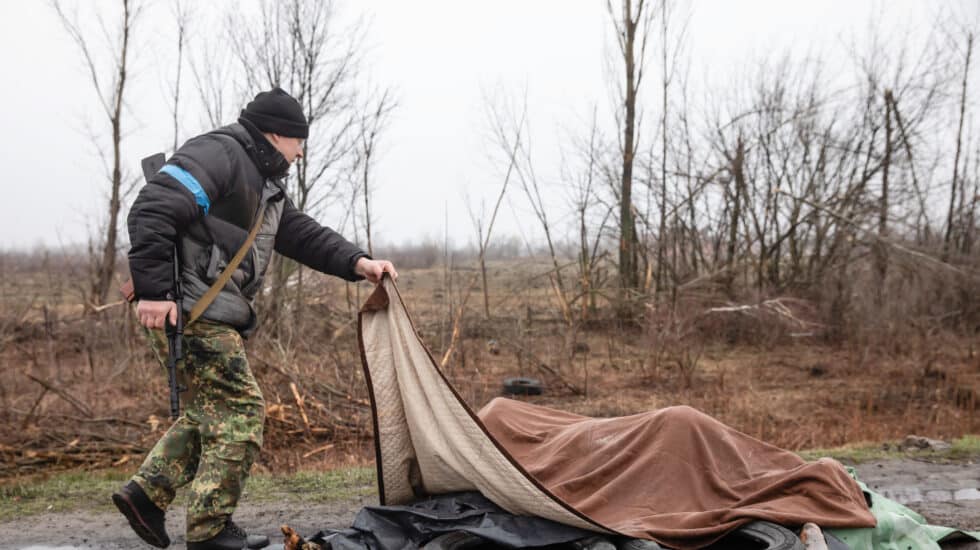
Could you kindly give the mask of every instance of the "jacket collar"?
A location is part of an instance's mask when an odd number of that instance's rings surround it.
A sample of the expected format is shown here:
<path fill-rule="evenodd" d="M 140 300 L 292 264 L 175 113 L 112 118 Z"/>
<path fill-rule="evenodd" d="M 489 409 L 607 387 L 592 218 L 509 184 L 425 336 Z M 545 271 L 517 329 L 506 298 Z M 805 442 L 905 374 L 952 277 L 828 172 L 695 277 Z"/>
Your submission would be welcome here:
<path fill-rule="evenodd" d="M 230 136 L 240 143 L 263 177 L 275 180 L 282 179 L 287 175 L 290 165 L 285 158 L 252 123 L 244 119 L 239 119 L 238 123 L 224 127 L 216 131 Z"/>

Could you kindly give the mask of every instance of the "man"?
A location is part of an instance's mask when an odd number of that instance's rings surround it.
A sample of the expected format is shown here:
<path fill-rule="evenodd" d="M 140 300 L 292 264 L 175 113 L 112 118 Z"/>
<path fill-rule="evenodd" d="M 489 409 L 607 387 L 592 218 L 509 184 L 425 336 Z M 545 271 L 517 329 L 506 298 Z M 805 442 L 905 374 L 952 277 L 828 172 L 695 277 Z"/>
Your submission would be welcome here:
<path fill-rule="evenodd" d="M 184 333 L 185 365 L 182 374 L 188 387 L 183 414 L 157 443 L 131 480 L 112 499 L 141 539 L 160 548 L 170 545 L 164 524 L 165 512 L 177 489 L 190 483 L 190 497 L 187 512 L 187 546 L 190 550 L 258 548 L 268 545 L 268 538 L 244 533 L 231 519 L 250 468 L 262 445 L 264 406 L 262 394 L 248 366 L 242 339 L 257 326 L 253 300 L 259 290 L 273 250 L 319 271 L 354 281 L 364 278 L 377 283 L 385 272 L 398 277 L 391 262 L 374 260 L 332 230 L 299 211 L 286 196 L 281 181 L 294 161 L 302 156 L 308 125 L 300 104 L 280 88 L 258 94 L 241 113 L 239 122 L 191 139 L 178 150 L 140 192 L 127 219 L 131 245 L 129 257 L 140 323 L 152 330 L 176 322 L 177 306 L 187 313 L 215 281 L 247 238 L 262 211 L 258 232 L 248 254 L 198 321 L 187 326 Z M 173 297 L 176 260 L 183 294 L 179 305 Z"/>

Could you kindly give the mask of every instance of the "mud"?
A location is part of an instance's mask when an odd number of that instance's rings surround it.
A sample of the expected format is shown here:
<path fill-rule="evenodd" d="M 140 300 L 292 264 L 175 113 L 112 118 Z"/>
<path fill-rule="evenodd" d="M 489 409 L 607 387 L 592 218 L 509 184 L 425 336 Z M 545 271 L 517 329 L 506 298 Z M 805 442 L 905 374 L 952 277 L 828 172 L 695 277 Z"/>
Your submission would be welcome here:
<path fill-rule="evenodd" d="M 0 549 L 35 550 L 127 550 L 152 548 L 136 536 L 119 513 L 92 513 L 78 511 L 69 513 L 35 515 L 5 523 L 0 523 Z M 235 514 L 235 520 L 245 531 L 269 535 L 274 544 L 283 542 L 279 525 L 288 524 L 302 534 L 312 534 L 324 527 L 348 526 L 361 507 L 378 503 L 375 496 L 328 504 L 284 506 L 276 503 L 241 503 Z M 186 540 L 183 535 L 185 524 L 183 507 L 174 507 L 168 512 L 167 528 L 172 540 L 171 548 L 185 548 Z"/>
<path fill-rule="evenodd" d="M 857 465 L 859 477 L 873 489 L 918 511 L 933 523 L 980 531 L 980 466 L 976 462 L 936 463 L 905 459 L 873 462 Z M 0 549 L 33 550 L 70 550 L 93 549 L 120 550 L 152 548 L 139 541 L 119 514 L 79 512 L 35 515 L 0 524 Z M 311 534 L 324 527 L 343 527 L 349 525 L 357 511 L 365 505 L 376 504 L 376 498 L 367 497 L 321 505 L 285 505 L 274 503 L 242 503 L 235 515 L 236 521 L 246 530 L 269 535 L 274 544 L 282 541 L 279 525 L 288 524 L 303 534 Z M 175 508 L 168 514 L 168 529 L 175 543 L 171 548 L 181 548 L 185 546 L 183 509 Z M 979 544 L 959 548 L 977 548 Z"/>

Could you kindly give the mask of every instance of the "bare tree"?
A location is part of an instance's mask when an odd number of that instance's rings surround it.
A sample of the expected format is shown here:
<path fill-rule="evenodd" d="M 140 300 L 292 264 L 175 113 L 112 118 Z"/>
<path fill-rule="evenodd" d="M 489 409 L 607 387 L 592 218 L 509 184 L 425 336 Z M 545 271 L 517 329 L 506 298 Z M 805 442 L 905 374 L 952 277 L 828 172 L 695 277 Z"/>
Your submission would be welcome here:
<path fill-rule="evenodd" d="M 105 302 L 114 276 L 118 249 L 118 225 L 122 197 L 125 192 L 121 147 L 123 136 L 123 112 L 130 56 L 130 45 L 131 33 L 140 14 L 141 6 L 129 0 L 121 0 L 121 14 L 112 34 L 109 38 L 113 62 L 112 69 L 106 73 L 100 69 L 93 53 L 91 38 L 86 36 L 76 14 L 67 14 L 60 1 L 54 0 L 53 7 L 67 32 L 78 47 L 86 66 L 105 118 L 110 128 L 112 157 L 107 161 L 109 194 L 106 225 L 94 263 L 90 294 L 90 302 L 101 304 Z"/>
<path fill-rule="evenodd" d="M 481 267 L 480 274 L 484 283 L 484 297 L 485 313 L 489 318 L 489 299 L 486 284 L 485 254 L 490 242 L 496 218 L 504 198 L 512 175 L 516 168 L 516 150 L 511 153 L 510 162 L 489 220 L 486 225 L 486 231 L 483 235 L 482 214 L 478 220 L 474 217 L 478 232 L 480 254 L 478 259 Z M 443 368 L 447 366 L 455 350 L 461 334 L 463 318 L 468 300 L 475 286 L 477 280 L 474 276 L 468 283 L 460 288 L 461 295 L 455 312 L 450 311 L 452 321 L 450 339 L 440 363 Z M 520 144 L 523 124 L 516 127 L 515 142 Z M 447 292 L 452 289 L 447 284 Z M 448 234 L 446 241 L 448 246 Z"/>
<path fill-rule="evenodd" d="M 962 147 L 962 137 L 966 110 L 969 74 L 974 38 L 974 33 L 970 31 L 965 34 L 965 44 L 962 80 L 959 107 L 959 116 L 953 164 L 953 173 L 950 185 L 950 199 L 943 248 L 943 258 L 947 259 L 949 254 L 953 238 L 955 218 L 955 204 L 958 193 L 960 162 Z"/>
<path fill-rule="evenodd" d="M 892 161 L 892 116 L 891 107 L 894 102 L 892 92 L 887 88 L 884 92 L 885 114 L 885 132 L 884 155 L 882 166 L 881 189 L 879 202 L 878 233 L 879 239 L 875 247 L 875 261 L 878 280 L 876 297 L 879 307 L 882 303 L 887 275 L 888 261 L 887 247 L 884 243 L 888 238 L 889 200 L 889 178 Z"/>
<path fill-rule="evenodd" d="M 366 113 L 360 120 L 358 124 L 358 131 L 355 166 L 358 166 L 361 174 L 362 188 L 364 203 L 364 218 L 366 242 L 368 253 L 373 255 L 373 250 L 371 226 L 371 211 L 370 207 L 371 189 L 370 181 L 371 169 L 375 161 L 377 142 L 390 119 L 390 115 L 397 105 L 389 89 L 384 89 L 375 101 L 370 102 L 366 109 Z"/>
<path fill-rule="evenodd" d="M 279 86 L 292 93 L 300 103 L 311 128 L 310 138 L 305 142 L 303 158 L 298 161 L 294 177 L 289 181 L 291 194 L 298 208 L 309 212 L 322 207 L 345 178 L 351 164 L 357 140 L 357 123 L 361 116 L 356 101 L 355 79 L 359 66 L 358 50 L 363 29 L 359 27 L 341 30 L 335 20 L 337 6 L 332 1 L 296 0 L 277 2 L 266 0 L 262 3 L 260 20 L 251 26 L 233 18 L 228 27 L 229 34 L 241 33 L 233 47 L 244 72 L 246 85 L 253 90 Z"/>
<path fill-rule="evenodd" d="M 966 256 L 972 254 L 975 241 L 975 234 L 977 230 L 977 209 L 980 204 L 980 150 L 974 150 L 974 157 L 973 182 L 973 190 L 967 197 L 969 204 L 966 216 L 966 220 L 965 233 L 962 242 L 961 253 Z"/>
<path fill-rule="evenodd" d="M 188 4 L 181 0 L 173 0 L 172 10 L 177 30 L 177 49 L 176 72 L 172 88 L 172 109 L 173 131 L 173 149 L 175 152 L 179 144 L 179 138 L 181 87 L 184 59 L 184 53 L 189 23 L 192 15 Z"/>
<path fill-rule="evenodd" d="M 244 102 L 248 96 L 247 86 L 243 83 L 244 78 L 240 64 L 236 63 L 232 53 L 225 45 L 227 38 L 211 33 L 202 33 L 200 38 L 194 41 L 190 52 L 189 61 L 199 102 L 203 109 L 204 117 L 202 125 L 207 129 L 216 128 L 232 120 L 238 109 Z"/>
<path fill-rule="evenodd" d="M 511 170 L 516 174 L 526 197 L 543 232 L 552 262 L 553 269 L 550 275 L 563 313 L 567 321 L 571 321 L 565 286 L 552 227 L 535 168 L 531 150 L 527 114 L 527 90 L 525 89 L 520 115 L 513 113 L 504 113 L 499 109 L 491 107 L 490 114 L 494 138 L 499 149 L 506 157 L 508 165 L 508 178 Z"/>
<path fill-rule="evenodd" d="M 657 240 L 657 250 L 656 287 L 659 294 L 665 286 L 666 256 L 668 213 L 668 166 L 670 161 L 668 157 L 670 122 L 670 99 L 671 85 L 677 73 L 686 35 L 687 21 L 681 21 L 680 27 L 676 32 L 676 36 L 672 36 L 671 22 L 675 22 L 674 4 L 668 0 L 661 0 L 660 10 L 661 52 L 662 73 L 661 84 L 662 103 L 661 126 L 659 221 Z M 670 270 L 676 273 L 676 267 Z M 672 38 L 676 41 L 672 44 Z"/>
<path fill-rule="evenodd" d="M 478 260 L 480 272 L 483 297 L 483 303 L 484 319 L 489 320 L 491 315 L 490 311 L 488 282 L 486 264 L 486 245 L 488 244 L 484 239 L 484 230 L 486 223 L 485 204 L 481 200 L 479 211 L 476 211 L 473 206 L 471 200 L 467 194 L 465 201 L 467 206 L 467 211 L 471 222 L 476 233 L 478 250 Z"/>
<path fill-rule="evenodd" d="M 597 300 L 602 282 L 598 272 L 601 257 L 600 246 L 610 218 L 614 211 L 614 205 L 603 201 L 597 192 L 598 180 L 603 177 L 604 151 L 603 138 L 599 130 L 597 113 L 594 108 L 588 139 L 577 145 L 577 156 L 584 160 L 584 166 L 574 174 L 563 174 L 563 180 L 574 182 L 571 200 L 571 204 L 576 214 L 578 274 L 578 295 L 570 303 L 580 299 L 582 303 L 579 309 L 579 322 L 586 321 L 597 312 Z M 598 224 L 593 228 L 595 222 L 590 214 L 592 210 L 597 210 Z M 563 162 L 562 167 L 568 166 L 568 162 Z"/>
<path fill-rule="evenodd" d="M 739 226 L 742 222 L 742 199 L 746 186 L 745 169 L 745 146 L 741 135 L 739 134 L 734 155 L 729 158 L 731 179 L 726 198 L 730 208 L 730 219 L 727 226 L 729 232 L 725 259 L 727 270 L 724 287 L 730 299 L 735 299 L 734 283 L 736 275 L 735 266 L 738 247 L 738 234 Z"/>
<path fill-rule="evenodd" d="M 622 139 L 620 143 L 622 158 L 618 195 L 620 228 L 619 243 L 620 303 L 620 314 L 632 318 L 631 296 L 637 291 L 639 283 L 639 241 L 636 227 L 632 194 L 634 161 L 638 144 L 638 115 L 637 111 L 638 91 L 642 83 L 644 73 L 643 68 L 649 31 L 654 11 L 646 9 L 646 0 L 623 0 L 618 9 L 614 9 L 611 0 L 607 0 L 607 5 L 617 36 L 617 42 L 622 59 L 624 72 L 624 82 L 621 90 L 622 100 L 621 125 Z"/>
<path fill-rule="evenodd" d="M 243 21 L 235 13 L 230 17 L 227 29 L 244 76 L 245 85 L 253 91 L 278 85 L 292 93 L 298 100 L 310 125 L 310 137 L 304 143 L 304 151 L 287 183 L 287 190 L 298 208 L 314 215 L 333 202 L 348 203 L 347 197 L 341 197 L 341 184 L 350 180 L 358 162 L 358 121 L 362 119 L 356 100 L 355 80 L 359 66 L 359 52 L 363 29 L 358 25 L 348 29 L 340 29 L 335 17 L 337 6 L 333 1 L 297 0 L 278 2 L 267 0 L 262 2 L 258 21 Z M 269 270 L 282 283 L 295 276 L 292 298 L 297 321 L 302 318 L 303 270 L 300 264 L 275 255 Z M 276 320 L 281 319 L 288 300 L 284 293 L 285 284 L 277 284 L 270 298 L 269 309 Z"/>

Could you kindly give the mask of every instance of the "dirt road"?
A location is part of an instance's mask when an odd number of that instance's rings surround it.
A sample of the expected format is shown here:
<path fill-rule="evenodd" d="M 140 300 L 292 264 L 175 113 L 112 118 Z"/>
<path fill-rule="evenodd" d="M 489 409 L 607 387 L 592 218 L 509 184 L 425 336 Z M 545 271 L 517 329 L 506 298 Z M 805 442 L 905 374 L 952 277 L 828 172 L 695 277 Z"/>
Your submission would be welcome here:
<path fill-rule="evenodd" d="M 933 523 L 980 531 L 980 466 L 975 461 L 941 464 L 911 459 L 870 462 L 857 466 L 860 478 L 876 491 L 904 503 L 923 514 Z M 62 550 L 95 549 L 117 550 L 147 548 L 130 530 L 118 514 L 78 511 L 69 513 L 35 515 L 0 524 L 0 549 Z M 277 527 L 285 522 L 304 534 L 311 534 L 323 527 L 341 527 L 349 525 L 357 511 L 363 506 L 376 503 L 372 496 L 322 505 L 284 507 L 276 503 L 243 503 L 236 514 L 236 521 L 247 530 L 269 534 L 275 543 L 281 542 Z M 183 509 L 173 509 L 168 518 L 168 529 L 175 539 L 176 548 L 183 548 Z"/>

